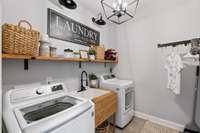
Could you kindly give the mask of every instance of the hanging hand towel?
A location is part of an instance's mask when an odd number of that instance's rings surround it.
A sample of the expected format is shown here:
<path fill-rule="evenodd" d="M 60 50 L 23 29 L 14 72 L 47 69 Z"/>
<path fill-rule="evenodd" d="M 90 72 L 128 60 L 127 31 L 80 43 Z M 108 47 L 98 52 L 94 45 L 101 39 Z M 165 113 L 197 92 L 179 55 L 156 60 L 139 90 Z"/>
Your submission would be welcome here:
<path fill-rule="evenodd" d="M 177 53 L 176 55 L 173 51 L 167 58 L 166 65 L 165 63 L 165 68 L 167 71 L 168 75 L 168 79 L 167 88 L 172 90 L 176 95 L 179 95 L 181 91 L 180 92 L 181 88 L 181 71 L 183 67 L 183 64 L 181 58 Z"/>
<path fill-rule="evenodd" d="M 184 65 L 191 66 L 199 66 L 199 55 L 193 55 L 189 53 L 191 52 L 187 53 L 187 54 L 183 56 L 182 61 Z"/>

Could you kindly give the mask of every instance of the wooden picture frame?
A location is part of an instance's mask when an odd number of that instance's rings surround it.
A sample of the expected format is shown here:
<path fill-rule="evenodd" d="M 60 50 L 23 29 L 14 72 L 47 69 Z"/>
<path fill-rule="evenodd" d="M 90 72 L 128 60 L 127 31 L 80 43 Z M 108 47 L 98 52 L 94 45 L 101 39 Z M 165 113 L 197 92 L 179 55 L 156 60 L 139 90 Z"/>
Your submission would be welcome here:
<path fill-rule="evenodd" d="M 88 59 L 89 58 L 88 55 L 88 51 L 86 50 L 81 50 L 79 51 L 81 59 Z"/>

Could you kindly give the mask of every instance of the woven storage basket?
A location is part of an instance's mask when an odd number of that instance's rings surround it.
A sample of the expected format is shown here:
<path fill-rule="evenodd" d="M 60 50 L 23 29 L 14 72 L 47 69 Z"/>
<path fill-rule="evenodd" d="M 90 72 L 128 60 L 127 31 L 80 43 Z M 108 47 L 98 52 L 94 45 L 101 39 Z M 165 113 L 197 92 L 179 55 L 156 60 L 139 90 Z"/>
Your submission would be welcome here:
<path fill-rule="evenodd" d="M 20 20 L 17 26 L 16 25 L 8 24 L 4 24 L 2 28 L 3 34 L 3 38 L 2 36 L 3 42 L 3 53 L 9 54 L 26 55 L 37 56 L 38 54 L 38 49 L 39 39 L 40 33 L 37 31 L 32 30 L 32 26 L 31 25 L 28 21 L 24 20 Z M 29 29 L 22 27 L 22 23 L 25 23 L 29 25 Z"/>
<path fill-rule="evenodd" d="M 109 129 L 110 125 L 108 121 L 103 122 L 100 126 L 99 125 L 96 129 L 96 133 L 109 133 Z"/>

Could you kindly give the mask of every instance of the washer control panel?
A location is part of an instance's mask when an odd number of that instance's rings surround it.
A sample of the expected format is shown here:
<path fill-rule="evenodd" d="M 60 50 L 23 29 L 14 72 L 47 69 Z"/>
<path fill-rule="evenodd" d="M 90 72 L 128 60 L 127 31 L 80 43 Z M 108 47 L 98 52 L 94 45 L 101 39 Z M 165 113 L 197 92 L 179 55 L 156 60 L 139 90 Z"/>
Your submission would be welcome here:
<path fill-rule="evenodd" d="M 63 93 L 65 90 L 64 84 L 62 83 L 55 83 L 57 84 L 43 85 L 37 87 L 29 88 L 23 88 L 15 90 L 11 93 L 10 98 L 12 102 L 19 102 L 31 99 L 37 98 L 43 96 L 50 95 L 58 93 Z"/>
<path fill-rule="evenodd" d="M 56 84 L 52 85 L 46 85 L 41 87 L 37 89 L 36 90 L 36 94 L 39 95 L 44 95 L 53 93 L 58 92 L 64 90 L 63 84 Z"/>
<path fill-rule="evenodd" d="M 51 87 L 51 91 L 53 92 L 63 90 L 64 89 L 62 84 L 57 84 L 59 85 L 55 85 Z"/>

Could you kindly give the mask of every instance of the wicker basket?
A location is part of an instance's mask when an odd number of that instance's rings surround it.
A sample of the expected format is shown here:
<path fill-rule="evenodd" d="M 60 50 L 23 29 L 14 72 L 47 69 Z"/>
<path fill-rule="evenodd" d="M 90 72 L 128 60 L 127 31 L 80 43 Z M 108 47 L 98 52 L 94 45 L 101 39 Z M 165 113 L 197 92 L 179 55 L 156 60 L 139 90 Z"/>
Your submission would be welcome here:
<path fill-rule="evenodd" d="M 2 36 L 3 42 L 3 53 L 9 54 L 26 55 L 36 56 L 38 55 L 38 51 L 39 39 L 40 33 L 37 31 L 32 30 L 32 26 L 31 25 L 28 21 L 24 20 L 22 20 L 18 23 L 17 27 L 16 25 L 8 24 L 4 24 L 2 28 L 3 32 L 3 38 Z M 21 26 L 23 22 L 29 25 L 29 29 L 27 29 Z"/>
<path fill-rule="evenodd" d="M 109 129 L 110 125 L 108 121 L 103 122 L 100 126 L 99 125 L 96 129 L 96 133 L 109 133 Z"/>

